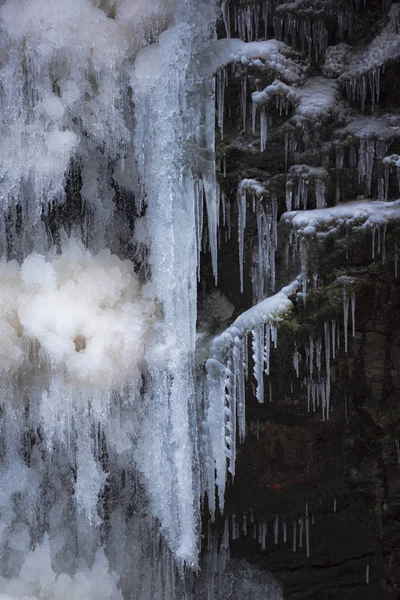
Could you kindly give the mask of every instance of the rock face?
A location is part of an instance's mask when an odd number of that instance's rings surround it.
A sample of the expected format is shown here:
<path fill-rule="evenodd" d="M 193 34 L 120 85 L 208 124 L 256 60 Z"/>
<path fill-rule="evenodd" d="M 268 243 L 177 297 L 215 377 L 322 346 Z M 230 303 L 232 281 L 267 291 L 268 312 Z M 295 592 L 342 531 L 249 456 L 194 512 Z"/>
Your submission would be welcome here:
<path fill-rule="evenodd" d="M 400 233 L 398 209 L 389 217 L 332 217 L 327 225 L 328 208 L 366 198 L 388 203 L 399 197 L 396 160 L 390 158 L 400 150 L 400 118 L 393 79 L 399 68 L 399 5 L 390 1 L 361 3 L 303 0 L 293 3 L 271 1 L 255 5 L 235 0 L 223 3 L 224 24 L 220 24 L 220 38 L 229 33 L 246 41 L 277 37 L 299 51 L 295 56 L 289 48 L 283 51 L 304 70 L 294 85 L 274 61 L 243 60 L 218 74 L 219 100 L 224 106 L 224 131 L 218 147 L 221 161 L 220 180 L 228 226 L 221 228 L 219 287 L 239 313 L 260 300 L 260 288 L 268 295 L 279 289 L 300 272 L 307 281 L 307 296 L 296 300 L 291 316 L 279 327 L 277 348 L 272 351 L 270 376 L 264 378 L 265 396 L 262 405 L 255 400 L 255 385 L 250 375 L 247 386 L 246 440 L 238 448 L 235 480 L 228 486 L 225 511 L 231 538 L 230 555 L 271 572 L 282 584 L 287 599 L 394 600 L 400 597 L 400 289 L 397 268 Z M 244 280 L 241 294 L 237 264 L 242 226 L 237 218 L 241 197 L 247 207 L 247 223 L 243 234 Z M 260 236 L 271 248 L 261 287 L 257 281 Z M 294 209 L 309 210 L 309 223 L 298 225 L 281 214 Z M 212 286 L 211 268 L 204 256 L 203 277 Z M 260 229 L 260 205 L 267 231 Z M 225 526 L 222 520 L 216 522 L 221 534 Z M 277 223 L 277 242 L 272 238 Z"/>

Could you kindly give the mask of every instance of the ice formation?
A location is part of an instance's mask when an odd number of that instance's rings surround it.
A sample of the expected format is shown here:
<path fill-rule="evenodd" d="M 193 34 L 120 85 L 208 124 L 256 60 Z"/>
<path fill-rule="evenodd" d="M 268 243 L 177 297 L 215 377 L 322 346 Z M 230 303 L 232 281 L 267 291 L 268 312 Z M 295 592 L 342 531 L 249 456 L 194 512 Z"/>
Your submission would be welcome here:
<path fill-rule="evenodd" d="M 388 152 L 391 140 L 400 136 L 400 123 L 387 115 L 357 117 L 344 110 L 338 96 L 344 87 L 351 102 L 359 98 L 364 110 L 369 92 L 373 104 L 379 100 L 381 66 L 398 56 L 398 4 L 391 7 L 386 28 L 364 52 L 356 53 L 344 43 L 351 37 L 352 20 L 329 0 L 220 4 L 227 38 L 216 40 L 217 1 L 209 0 L 3 0 L 0 7 L 1 52 L 0 149 L 0 338 L 0 450 L 4 459 L 0 473 L 0 598 L 55 600 L 150 600 L 171 600 L 185 596 L 184 568 L 197 565 L 200 546 L 200 504 L 206 493 L 211 513 L 223 508 L 227 471 L 234 476 L 236 445 L 246 434 L 245 380 L 252 374 L 257 401 L 271 400 L 270 352 L 278 342 L 278 326 L 292 308 L 295 295 L 305 301 L 310 277 L 307 243 L 347 230 L 372 230 L 372 256 L 385 256 L 386 227 L 399 218 L 399 201 L 387 202 L 394 172 L 400 184 L 400 155 Z M 277 115 L 285 143 L 285 173 L 279 175 L 287 195 L 279 196 L 274 181 L 244 178 L 236 191 L 240 290 L 244 290 L 247 270 L 246 228 L 253 217 L 258 232 L 252 250 L 253 305 L 227 326 L 235 307 L 218 290 L 205 295 L 197 315 L 197 294 L 201 251 L 210 252 L 214 282 L 218 282 L 218 259 L 221 224 L 231 234 L 231 204 L 216 179 L 215 124 L 224 138 L 225 92 L 231 77 L 240 79 L 238 110 L 244 132 L 250 119 L 262 152 L 267 149 L 269 130 Z M 293 370 L 299 379 L 305 368 L 309 411 L 321 407 L 323 419 L 330 418 L 330 364 L 339 343 L 339 324 L 333 319 L 325 321 L 323 334 L 293 348 Z M 264 582 L 272 597 L 281 598 L 280 587 L 250 573 L 245 590 L 227 567 L 230 534 L 226 529 L 220 549 L 211 536 L 205 587 L 210 600 L 218 582 L 226 581 L 230 590 L 220 589 L 220 597 L 255 597 Z M 336 202 L 341 201 L 340 174 L 347 162 L 370 197 L 374 168 L 379 170 L 379 202 L 352 202 L 328 208 L 327 188 L 333 169 L 337 179 Z M 290 228 L 294 256 L 299 249 L 302 275 L 277 293 L 278 212 L 286 204 L 287 211 L 281 219 L 281 229 Z M 344 344 L 347 352 L 349 331 L 355 333 L 356 299 L 351 282 L 342 279 Z M 310 554 L 308 508 L 292 525 L 293 545 Z M 307 152 L 320 142 L 318 128 L 336 120 L 335 139 L 324 147 L 320 162 L 307 161 Z M 324 16 L 336 19 L 340 44 L 329 49 Z M 275 514 L 272 527 L 275 544 L 288 537 L 286 520 Z M 251 523 L 262 549 L 266 548 L 267 522 Z M 310 65 L 320 64 L 325 54 L 324 77 L 308 76 Z M 240 536 L 239 518 L 232 519 L 232 538 Z M 335 166 L 331 169 L 328 153 L 335 148 Z M 226 177 L 226 157 L 221 158 L 221 169 Z M 309 211 L 312 191 L 316 209 Z M 272 25 L 276 39 L 267 39 Z M 223 566 L 216 574 L 215 559 Z"/>
<path fill-rule="evenodd" d="M 1 451 L 7 462 L 0 475 L 2 492 L 0 499 L 2 575 L 8 580 L 5 594 L 28 594 L 40 597 L 119 597 L 114 576 L 106 576 L 110 560 L 121 575 L 120 587 L 136 598 L 172 598 L 177 566 L 197 564 L 199 545 L 200 476 L 195 378 L 197 263 L 202 234 L 203 199 L 207 206 L 209 237 L 216 275 L 218 189 L 215 176 L 213 82 L 212 75 L 199 82 L 196 60 L 212 43 L 216 12 L 214 2 L 97 0 L 54 1 L 49 6 L 40 0 L 4 1 L 0 9 L 0 23 L 3 42 L 1 114 L 0 181 L 2 205 L 0 325 L 4 340 L 0 363 L 4 378 L 1 393 Z M 37 562 L 46 580 L 30 580 L 24 589 L 24 554 L 36 546 L 38 556 L 48 532 L 52 569 L 45 556 Z M 121 217 L 121 188 L 133 204 Z M 95 580 L 98 560 L 104 573 L 104 585 Z M 96 552 L 107 545 L 107 560 Z M 132 240 L 129 219 L 136 221 Z M 68 236 L 83 242 L 66 242 Z M 143 585 L 143 572 L 150 583 Z"/>
<path fill-rule="evenodd" d="M 271 344 L 277 345 L 277 325 L 291 309 L 293 305 L 288 296 L 295 295 L 300 285 L 300 277 L 274 295 L 265 299 L 243 313 L 223 332 L 211 341 L 211 355 L 206 364 L 207 373 L 206 388 L 206 419 L 203 425 L 209 450 L 207 470 L 208 484 L 208 498 L 211 511 L 214 512 L 216 506 L 215 485 L 218 489 L 218 504 L 221 511 L 223 509 L 227 467 L 233 477 L 235 473 L 236 443 L 236 435 L 242 441 L 245 436 L 245 379 L 249 373 L 248 335 L 252 337 L 253 374 L 257 384 L 256 396 L 259 402 L 264 402 L 264 371 L 268 376 Z"/>
<path fill-rule="evenodd" d="M 62 254 L 46 257 L 39 254 L 30 254 L 19 267 L 16 261 L 2 263 L 0 270 L 1 290 L 1 317 L 3 346 L 0 369 L 9 375 L 22 364 L 23 360 L 47 361 L 55 371 L 62 371 L 69 383 L 93 389 L 111 389 L 120 387 L 135 375 L 143 359 L 153 309 L 152 300 L 142 298 L 139 282 L 130 262 L 121 260 L 106 250 L 94 256 L 79 243 L 70 241 Z M 35 358 L 23 352 L 35 341 L 38 345 Z"/>

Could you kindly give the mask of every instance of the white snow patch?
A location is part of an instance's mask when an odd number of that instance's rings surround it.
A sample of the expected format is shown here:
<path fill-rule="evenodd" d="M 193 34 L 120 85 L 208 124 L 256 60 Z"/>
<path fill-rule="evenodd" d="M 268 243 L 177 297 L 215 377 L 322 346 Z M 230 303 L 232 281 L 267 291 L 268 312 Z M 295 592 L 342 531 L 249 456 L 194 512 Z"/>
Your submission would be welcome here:
<path fill-rule="evenodd" d="M 80 244 L 71 240 L 61 254 L 47 257 L 37 254 L 29 255 L 20 266 L 15 262 L 0 262 L 0 329 L 2 340 L 2 349 L 0 353 L 0 371 L 9 372 L 21 365 L 24 358 L 24 346 L 27 340 L 39 342 L 41 358 L 64 372 L 69 381 L 92 388 L 107 388 L 118 387 L 128 380 L 138 367 L 142 359 L 154 308 L 151 300 L 142 298 L 140 286 L 130 261 L 123 261 L 108 251 L 93 255 Z"/>
<path fill-rule="evenodd" d="M 283 214 L 281 220 L 289 224 L 304 236 L 312 236 L 321 231 L 324 232 L 324 236 L 336 233 L 339 228 L 344 227 L 348 228 L 352 230 L 373 228 L 377 226 L 387 225 L 391 221 L 396 221 L 400 220 L 400 199 L 393 202 L 369 201 L 365 200 L 339 204 L 331 208 L 303 211 L 296 211 L 288 212 Z"/>
<path fill-rule="evenodd" d="M 216 41 L 203 58 L 202 65 L 203 69 L 207 69 L 209 74 L 214 73 L 231 63 L 240 63 L 267 69 L 274 71 L 291 84 L 301 81 L 304 77 L 308 67 L 299 64 L 291 58 L 296 53 L 283 42 L 272 39 L 264 41 L 247 43 L 235 38 L 229 38 Z"/>

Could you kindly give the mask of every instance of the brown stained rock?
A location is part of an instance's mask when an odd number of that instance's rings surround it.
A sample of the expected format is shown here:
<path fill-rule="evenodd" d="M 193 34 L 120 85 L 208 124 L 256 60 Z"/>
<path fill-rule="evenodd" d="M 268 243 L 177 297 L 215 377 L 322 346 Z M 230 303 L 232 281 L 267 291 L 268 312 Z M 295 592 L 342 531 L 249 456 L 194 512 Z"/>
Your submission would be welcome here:
<path fill-rule="evenodd" d="M 77 335 L 74 339 L 75 348 L 76 352 L 80 352 L 86 349 L 86 338 L 82 335 Z"/>

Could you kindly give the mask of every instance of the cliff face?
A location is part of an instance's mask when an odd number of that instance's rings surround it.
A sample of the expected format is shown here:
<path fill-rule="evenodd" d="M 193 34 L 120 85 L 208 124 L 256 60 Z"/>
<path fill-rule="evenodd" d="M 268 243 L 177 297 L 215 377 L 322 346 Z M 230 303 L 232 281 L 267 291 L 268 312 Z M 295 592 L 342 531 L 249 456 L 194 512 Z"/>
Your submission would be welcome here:
<path fill-rule="evenodd" d="M 400 291 L 397 262 L 400 241 L 397 176 L 400 171 L 400 114 L 398 108 L 399 4 L 384 1 L 353 3 L 307 0 L 253 4 L 233 0 L 223 3 L 224 22 L 220 24 L 219 37 L 229 34 L 248 43 L 274 37 L 285 42 L 282 61 L 262 55 L 263 46 L 254 47 L 252 57 L 244 56 L 217 74 L 220 133 L 218 144 L 225 225 L 221 229 L 219 287 L 240 313 L 302 273 L 304 286 L 291 314 L 279 325 L 277 348 L 271 350 L 270 376 L 264 375 L 264 403 L 256 402 L 256 383 L 250 374 L 247 385 L 246 439 L 237 449 L 236 475 L 226 491 L 226 514 L 231 538 L 230 555 L 272 572 L 283 585 L 285 599 L 394 599 L 400 597 L 400 405 Z M 203 279 L 212 285 L 211 269 L 204 257 Z M 243 252 L 243 293 L 240 289 L 238 257 Z M 292 66 L 281 67 L 285 60 L 293 61 Z M 248 219 L 243 227 L 243 205 Z M 217 521 L 221 534 L 225 524 Z"/>

